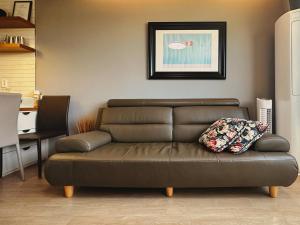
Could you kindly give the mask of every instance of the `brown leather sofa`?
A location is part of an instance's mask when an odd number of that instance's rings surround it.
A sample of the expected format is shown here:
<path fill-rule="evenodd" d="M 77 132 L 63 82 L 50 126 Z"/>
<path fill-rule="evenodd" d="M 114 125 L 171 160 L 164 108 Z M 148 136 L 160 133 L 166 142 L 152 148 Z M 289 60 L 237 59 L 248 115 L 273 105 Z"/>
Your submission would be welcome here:
<path fill-rule="evenodd" d="M 167 196 L 173 196 L 173 188 L 230 187 L 240 187 L 269 186 L 271 196 L 276 197 L 278 190 L 277 186 L 290 186 L 298 176 L 298 167 L 295 158 L 289 154 L 289 143 L 282 137 L 275 135 L 265 135 L 253 145 L 251 149 L 240 155 L 234 155 L 228 152 L 214 153 L 207 151 L 205 147 L 198 143 L 198 138 L 207 127 L 216 120 L 223 117 L 234 117 L 248 119 L 249 117 L 247 108 L 240 107 L 238 99 L 208 99 L 140 100 L 108 100 L 108 107 L 99 110 L 97 130 L 90 132 L 71 136 L 60 139 L 56 145 L 57 153 L 50 157 L 45 166 L 45 177 L 51 185 L 64 186 L 66 197 L 72 197 L 74 186 L 161 188 L 166 188 Z"/>

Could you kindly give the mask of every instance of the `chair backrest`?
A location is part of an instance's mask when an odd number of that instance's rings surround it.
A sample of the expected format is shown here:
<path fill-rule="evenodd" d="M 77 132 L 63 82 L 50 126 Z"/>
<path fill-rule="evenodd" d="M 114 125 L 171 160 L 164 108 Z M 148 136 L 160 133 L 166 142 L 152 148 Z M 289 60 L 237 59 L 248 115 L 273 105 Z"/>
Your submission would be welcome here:
<path fill-rule="evenodd" d="M 21 94 L 4 93 L 0 93 L 0 148 L 16 144 L 18 143 L 18 140 L 17 125 L 19 109 L 21 101 Z"/>
<path fill-rule="evenodd" d="M 37 130 L 38 132 L 43 131 L 51 131 L 62 132 L 66 134 L 67 135 L 69 134 L 68 125 L 68 115 L 70 99 L 70 96 L 43 96 L 42 100 L 40 100 L 38 108 L 37 123 Z"/>

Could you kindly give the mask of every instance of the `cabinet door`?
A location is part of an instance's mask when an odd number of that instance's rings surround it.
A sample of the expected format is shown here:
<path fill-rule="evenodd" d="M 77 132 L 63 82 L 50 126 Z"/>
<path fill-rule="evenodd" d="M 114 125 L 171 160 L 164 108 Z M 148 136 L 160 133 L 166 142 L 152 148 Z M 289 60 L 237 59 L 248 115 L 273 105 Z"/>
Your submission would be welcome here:
<path fill-rule="evenodd" d="M 291 51 L 292 57 L 291 55 L 292 60 L 291 64 L 292 68 L 292 91 L 292 95 L 297 96 L 299 96 L 300 94 L 300 48 L 300 20 L 297 20 L 292 22 L 292 42 Z"/>

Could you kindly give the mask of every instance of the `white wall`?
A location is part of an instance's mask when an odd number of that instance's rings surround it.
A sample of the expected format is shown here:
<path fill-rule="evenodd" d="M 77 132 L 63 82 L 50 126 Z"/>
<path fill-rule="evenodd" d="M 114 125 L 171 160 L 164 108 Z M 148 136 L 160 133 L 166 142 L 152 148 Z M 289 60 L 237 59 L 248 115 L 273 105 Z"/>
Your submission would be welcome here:
<path fill-rule="evenodd" d="M 239 98 L 243 106 L 249 106 L 253 117 L 255 110 L 255 97 L 273 98 L 274 94 L 274 22 L 283 12 L 285 3 L 281 0 L 149 0 L 130 0 L 126 1 L 118 0 L 38 0 L 37 5 L 37 46 L 38 50 L 37 65 L 37 87 L 45 94 L 68 94 L 72 96 L 70 118 L 72 122 L 85 115 L 95 115 L 97 108 L 111 98 L 199 98 L 232 97 Z M 148 21 L 227 21 L 228 25 L 227 44 L 227 79 L 223 81 L 207 80 L 147 80 L 147 25 Z"/>

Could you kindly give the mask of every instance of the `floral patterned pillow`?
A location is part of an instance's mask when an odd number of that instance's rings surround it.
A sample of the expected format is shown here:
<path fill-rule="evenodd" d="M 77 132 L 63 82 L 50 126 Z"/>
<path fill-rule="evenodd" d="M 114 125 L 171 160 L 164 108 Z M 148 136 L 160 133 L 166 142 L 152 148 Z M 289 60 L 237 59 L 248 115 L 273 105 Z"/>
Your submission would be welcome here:
<path fill-rule="evenodd" d="M 229 151 L 236 154 L 240 154 L 248 150 L 249 147 L 265 133 L 269 125 L 258 121 L 247 121 L 245 125 L 245 129 L 241 132 L 239 137 L 228 147 L 228 151 Z"/>
<path fill-rule="evenodd" d="M 199 140 L 200 143 L 202 143 L 212 151 L 215 152 L 220 152 L 224 150 L 234 142 L 238 138 L 239 138 L 240 133 L 245 129 L 246 120 L 234 118 L 223 118 L 219 120 L 218 120 L 211 125 L 201 136 Z"/>

